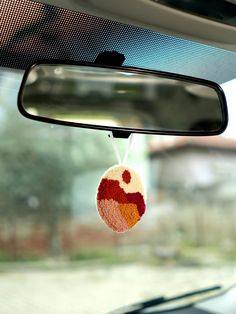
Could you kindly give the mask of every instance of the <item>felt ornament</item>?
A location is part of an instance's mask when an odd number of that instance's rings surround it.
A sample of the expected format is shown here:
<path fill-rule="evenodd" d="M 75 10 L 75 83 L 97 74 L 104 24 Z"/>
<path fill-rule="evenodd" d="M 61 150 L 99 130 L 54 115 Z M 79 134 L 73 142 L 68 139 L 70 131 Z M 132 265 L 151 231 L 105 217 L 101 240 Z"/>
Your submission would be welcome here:
<path fill-rule="evenodd" d="M 127 149 L 125 157 L 122 163 L 117 149 L 114 145 L 114 140 L 112 136 L 114 149 L 118 158 L 119 164 L 112 167 L 107 170 L 102 177 L 98 187 L 97 195 L 96 199 L 98 212 L 103 221 L 115 232 L 125 232 L 132 228 L 140 220 L 146 209 L 144 188 L 139 174 L 128 166 L 124 164 L 125 159 L 126 159 L 131 145 Z M 132 136 L 129 143 L 131 144 Z"/>

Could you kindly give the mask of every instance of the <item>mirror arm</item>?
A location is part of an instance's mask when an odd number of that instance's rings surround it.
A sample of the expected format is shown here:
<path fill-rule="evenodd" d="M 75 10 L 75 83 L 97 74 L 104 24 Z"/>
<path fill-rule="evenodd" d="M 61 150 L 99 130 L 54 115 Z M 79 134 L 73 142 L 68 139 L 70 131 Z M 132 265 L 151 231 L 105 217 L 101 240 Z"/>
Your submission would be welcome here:
<path fill-rule="evenodd" d="M 107 65 L 118 66 L 122 66 L 122 65 L 125 60 L 126 59 L 124 55 L 118 52 L 113 50 L 114 51 L 104 51 L 98 54 L 98 55 L 94 63 L 97 64 L 106 66 Z M 113 129 L 112 133 L 114 138 L 129 138 L 131 132 L 123 131 L 118 131 L 120 130 L 114 131 Z"/>
<path fill-rule="evenodd" d="M 112 133 L 114 138 L 122 138 L 126 139 L 130 137 L 128 136 L 130 136 L 132 132 L 126 131 L 119 131 L 121 130 L 114 131 L 113 129 Z"/>

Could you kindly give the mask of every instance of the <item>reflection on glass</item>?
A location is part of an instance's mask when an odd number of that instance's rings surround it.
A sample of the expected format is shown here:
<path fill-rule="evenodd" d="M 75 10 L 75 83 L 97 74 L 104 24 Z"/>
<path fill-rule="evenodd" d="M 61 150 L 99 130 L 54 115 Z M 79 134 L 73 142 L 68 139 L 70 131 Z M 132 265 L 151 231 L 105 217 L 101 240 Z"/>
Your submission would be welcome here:
<path fill-rule="evenodd" d="M 152 130 L 168 130 L 174 132 L 201 132 L 206 131 L 215 132 L 222 127 L 222 110 L 218 95 L 215 89 L 211 87 L 150 74 L 136 73 L 131 73 L 124 69 L 123 71 L 114 69 L 71 65 L 52 65 L 38 65 L 32 69 L 26 81 L 21 99 L 25 111 L 34 116 L 40 116 L 61 121 L 74 122 L 85 124 L 99 125 Z"/>

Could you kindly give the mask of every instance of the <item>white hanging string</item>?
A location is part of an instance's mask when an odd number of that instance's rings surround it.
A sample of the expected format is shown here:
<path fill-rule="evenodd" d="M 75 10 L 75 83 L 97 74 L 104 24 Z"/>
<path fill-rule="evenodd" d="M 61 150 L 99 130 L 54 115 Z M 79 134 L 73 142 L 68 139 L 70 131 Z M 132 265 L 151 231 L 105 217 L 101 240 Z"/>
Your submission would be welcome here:
<path fill-rule="evenodd" d="M 123 160 L 123 164 L 126 164 L 128 156 L 132 146 L 133 140 L 133 134 L 132 132 L 129 138 L 128 144 L 126 150 Z"/>
<path fill-rule="evenodd" d="M 113 134 L 114 133 L 110 132 L 109 136 L 111 139 L 112 146 L 116 156 L 118 163 L 118 164 L 122 164 L 122 162 L 120 154 L 115 142 L 115 140 L 113 136 Z"/>
<path fill-rule="evenodd" d="M 112 146 L 116 156 L 118 164 L 125 164 L 127 160 L 129 154 L 133 141 L 133 133 L 130 135 L 128 143 L 125 154 L 123 160 L 122 160 L 117 146 L 112 132 L 110 132 L 109 136 L 111 139 Z"/>

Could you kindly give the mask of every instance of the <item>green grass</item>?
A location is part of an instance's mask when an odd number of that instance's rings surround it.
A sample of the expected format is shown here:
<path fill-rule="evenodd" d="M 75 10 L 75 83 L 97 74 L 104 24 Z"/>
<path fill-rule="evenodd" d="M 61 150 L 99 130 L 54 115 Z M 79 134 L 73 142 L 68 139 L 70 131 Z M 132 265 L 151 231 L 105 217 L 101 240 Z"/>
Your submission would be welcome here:
<path fill-rule="evenodd" d="M 79 250 L 81 251 L 75 252 L 69 256 L 69 260 L 73 262 L 89 261 L 93 261 L 100 262 L 106 264 L 120 264 L 138 261 L 138 257 L 137 254 L 132 254 L 124 255 L 118 252 L 117 250 L 108 248 L 84 248 Z"/>
<path fill-rule="evenodd" d="M 30 252 L 31 253 L 27 253 L 21 252 L 20 254 L 16 254 L 10 253 L 6 251 L 2 250 L 0 250 L 0 263 L 3 262 L 25 262 L 38 261 L 44 258 L 44 256 L 39 255 L 41 254 Z"/>
<path fill-rule="evenodd" d="M 67 263 L 83 262 L 100 263 L 106 265 L 112 265 L 130 263 L 140 263 L 148 265 L 161 266 L 166 265 L 195 267 L 221 265 L 227 263 L 235 263 L 236 259 L 236 248 L 233 247 L 228 251 L 216 246 L 205 246 L 197 247 L 187 243 L 183 243 L 178 246 L 176 254 L 164 257 L 154 254 L 155 248 L 150 247 L 145 251 L 139 246 L 134 246 L 117 248 L 101 247 L 86 247 L 74 252 L 69 253 L 65 255 L 59 256 L 55 259 Z M 37 252 L 20 252 L 15 255 L 3 250 L 0 250 L 0 263 L 21 262 L 43 262 L 51 259 L 51 257 L 46 254 L 40 254 Z"/>
<path fill-rule="evenodd" d="M 1 250 L 0 251 L 0 262 L 6 262 L 11 261 L 13 260 L 13 256 L 9 253 L 7 251 Z"/>

